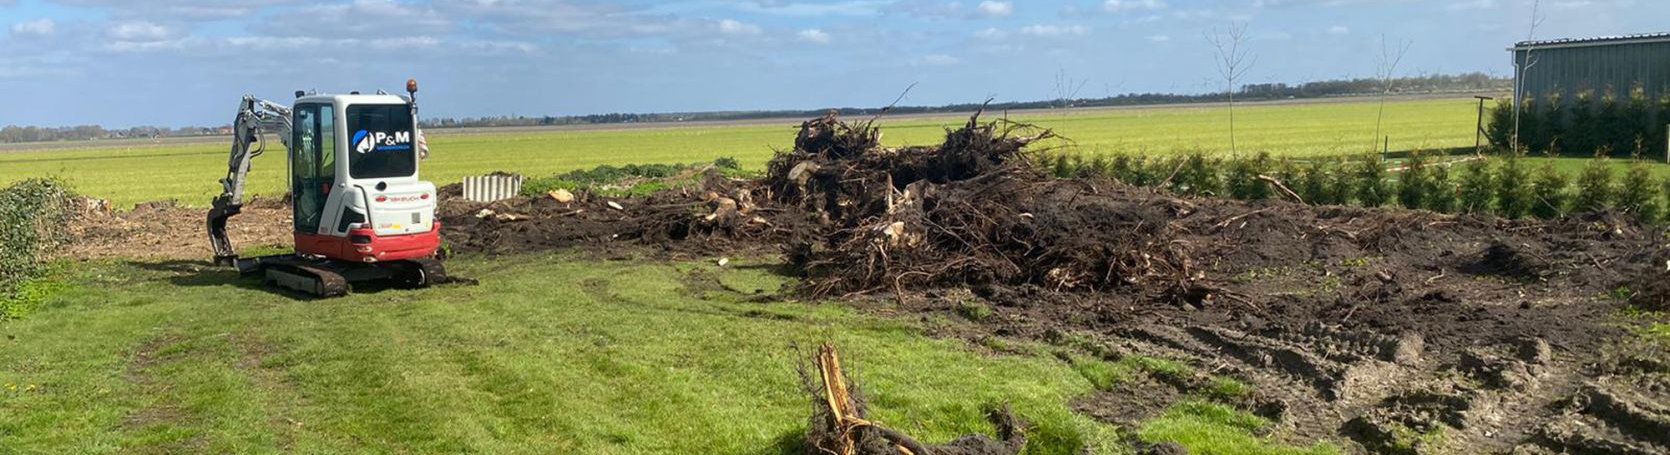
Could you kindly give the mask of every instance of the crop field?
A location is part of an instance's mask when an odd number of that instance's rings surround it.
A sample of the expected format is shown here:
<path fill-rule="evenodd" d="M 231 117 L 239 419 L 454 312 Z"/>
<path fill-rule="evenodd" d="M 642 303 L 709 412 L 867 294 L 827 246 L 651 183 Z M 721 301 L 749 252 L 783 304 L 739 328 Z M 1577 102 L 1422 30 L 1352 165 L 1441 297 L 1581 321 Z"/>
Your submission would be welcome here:
<path fill-rule="evenodd" d="M 537 176 L 606 164 L 702 162 L 725 156 L 737 158 L 748 168 L 759 169 L 775 150 L 791 148 L 797 121 L 785 120 L 776 123 L 694 127 L 662 126 L 608 130 L 453 134 L 431 131 L 432 157 L 424 164 L 424 176 L 438 184 L 454 183 L 466 176 L 505 171 Z M 220 187 L 216 182 L 226 171 L 227 143 L 34 151 L 0 152 L 0 185 L 28 177 L 59 176 L 82 193 L 111 200 L 119 208 L 142 202 L 175 199 L 186 205 L 205 206 Z M 1053 129 L 1072 142 L 1063 145 L 1084 153 L 1174 153 L 1191 150 L 1228 151 L 1227 112 L 1222 106 L 1183 106 L 1034 113 L 1012 118 Z M 1366 101 L 1247 105 L 1237 107 L 1238 149 L 1270 152 L 1286 156 L 1309 156 L 1360 153 L 1383 145 L 1373 138 L 1378 104 Z M 1382 128 L 1393 150 L 1472 146 L 1476 106 L 1470 98 L 1389 101 Z M 947 127 L 961 126 L 966 117 L 884 119 L 883 142 L 894 145 L 937 144 Z M 256 194 L 279 194 L 284 186 L 282 156 L 269 155 L 256 160 L 249 188 Z M 988 118 L 1004 115 L 994 111 Z"/>
<path fill-rule="evenodd" d="M 1035 142 L 1041 128 L 1010 129 L 954 117 L 884 119 L 879 144 L 862 126 L 831 120 L 724 125 L 447 134 L 436 130 L 423 175 L 441 185 L 497 170 L 541 177 L 594 166 L 738 160 L 744 173 L 699 166 L 581 172 L 538 181 L 554 189 L 485 204 L 441 193 L 436 207 L 448 280 L 413 289 L 397 283 L 354 283 L 347 296 L 317 300 L 210 263 L 203 222 L 227 153 L 219 143 L 0 152 L 0 324 L 0 453 L 358 453 L 813 454 L 894 455 L 909 443 L 930 447 L 915 454 L 1110 454 L 1603 453 L 1621 447 L 1647 454 L 1669 449 L 1670 288 L 1663 284 L 1664 226 L 1633 210 L 1666 207 L 1654 181 L 1650 202 L 1620 197 L 1605 183 L 1606 196 L 1543 219 L 1497 219 L 1488 208 L 1526 200 L 1524 179 L 1481 177 L 1455 186 L 1417 185 L 1421 171 L 1388 177 L 1379 161 L 1317 173 L 1320 191 L 1346 193 L 1383 184 L 1483 193 L 1483 210 L 1403 210 L 1391 204 L 1282 197 L 1249 157 L 1225 161 L 1223 171 L 1162 163 L 1168 190 L 1113 184 L 1106 171 L 1061 173 L 1020 158 L 1032 152 L 1228 156 L 1222 108 L 1201 106 L 1035 113 L 1014 117 L 1072 139 Z M 1240 149 L 1298 158 L 1361 154 L 1373 146 L 1373 102 L 1258 104 L 1238 109 Z M 1472 145 L 1472 99 L 1432 99 L 1389 102 L 1384 128 L 1396 150 L 1458 148 Z M 293 252 L 293 213 L 285 201 L 262 199 L 228 222 L 232 239 L 245 257 Z M 283 159 L 276 153 L 257 162 L 253 191 L 274 196 L 283 188 Z M 92 210 L 44 176 L 58 177 L 82 195 L 108 199 L 123 210 Z M 1559 157 L 1556 167 L 1576 174 L 1587 162 Z"/>

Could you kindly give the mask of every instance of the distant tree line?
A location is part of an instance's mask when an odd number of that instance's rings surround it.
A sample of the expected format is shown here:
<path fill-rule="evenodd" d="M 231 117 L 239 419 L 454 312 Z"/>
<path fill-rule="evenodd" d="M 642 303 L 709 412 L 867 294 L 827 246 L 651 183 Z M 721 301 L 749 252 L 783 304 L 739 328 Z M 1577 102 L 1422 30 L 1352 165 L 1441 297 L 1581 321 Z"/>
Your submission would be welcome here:
<path fill-rule="evenodd" d="M 633 114 L 623 113 L 555 117 L 551 116 L 534 117 L 516 116 L 466 118 L 429 118 L 421 123 L 426 127 L 480 127 L 570 125 L 665 122 L 710 121 L 812 117 L 821 115 L 831 109 L 803 110 L 660 113 Z M 1292 85 L 1284 83 L 1246 84 L 1235 96 L 1238 101 L 1256 101 L 1372 95 L 1380 94 L 1387 81 L 1373 78 L 1319 81 Z M 1047 109 L 1073 107 L 1102 107 L 1221 102 L 1225 97 L 1225 92 L 1198 94 L 1130 93 L 1100 98 L 1087 98 L 995 103 L 985 107 L 989 110 Z M 1512 87 L 1512 78 L 1498 78 L 1482 73 L 1467 73 L 1455 75 L 1431 75 L 1391 79 L 1394 94 L 1411 94 L 1495 91 L 1509 91 Z M 971 111 L 982 107 L 978 102 L 935 106 L 894 106 L 888 112 L 896 114 L 947 113 Z M 873 115 L 880 112 L 880 108 L 833 108 L 844 116 Z"/>
<path fill-rule="evenodd" d="M 9 125 L 0 128 L 0 143 L 96 140 L 106 139 L 199 136 L 227 133 L 224 128 L 192 127 L 173 128 L 144 126 L 121 129 L 107 129 L 98 125 L 85 125 L 58 127 L 19 126 Z"/>
<path fill-rule="evenodd" d="M 617 113 L 565 116 L 502 116 L 422 119 L 420 125 L 427 128 L 537 126 L 740 120 L 753 119 L 811 117 L 823 114 L 829 109 L 803 110 L 655 113 Z M 169 128 L 144 126 L 122 129 L 106 129 L 96 124 L 64 127 L 9 126 L 0 128 L 0 143 L 196 136 L 227 134 L 230 126 Z M 1284 83 L 1248 84 L 1235 94 L 1237 101 L 1253 101 L 1369 95 L 1379 93 L 1385 80 L 1360 78 L 1356 79 L 1320 81 L 1291 85 Z M 990 110 L 1047 109 L 1074 107 L 1099 107 L 1218 102 L 1225 98 L 1225 92 L 1199 94 L 1131 93 L 1106 97 L 996 103 L 985 107 Z M 1393 93 L 1406 94 L 1511 90 L 1511 78 L 1494 78 L 1482 72 L 1454 75 L 1434 75 L 1392 79 Z M 968 112 L 981 107 L 977 102 L 936 106 L 895 106 L 888 112 L 900 114 Z M 836 108 L 842 115 L 875 115 L 881 108 Z"/>

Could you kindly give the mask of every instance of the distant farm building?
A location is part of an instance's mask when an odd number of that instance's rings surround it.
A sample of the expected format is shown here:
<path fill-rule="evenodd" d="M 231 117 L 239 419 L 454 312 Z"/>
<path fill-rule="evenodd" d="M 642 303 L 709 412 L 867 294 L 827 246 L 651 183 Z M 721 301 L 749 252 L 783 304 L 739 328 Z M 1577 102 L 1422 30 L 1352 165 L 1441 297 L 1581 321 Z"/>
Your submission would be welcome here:
<path fill-rule="evenodd" d="M 1491 142 L 1500 149 L 1514 149 L 1536 153 L 1553 152 L 1581 156 L 1600 153 L 1622 156 L 1639 155 L 1657 157 L 1670 157 L 1670 69 L 1670 33 L 1519 42 L 1511 48 L 1515 73 L 1517 115 L 1499 109 L 1491 118 Z"/>
<path fill-rule="evenodd" d="M 1524 97 L 1543 99 L 1555 95 L 1570 101 L 1581 92 L 1598 98 L 1610 93 L 1620 98 L 1628 97 L 1634 87 L 1643 89 L 1647 98 L 1653 100 L 1670 93 L 1670 33 L 1519 42 L 1512 49 L 1516 79 L 1520 84 L 1520 92 Z"/>

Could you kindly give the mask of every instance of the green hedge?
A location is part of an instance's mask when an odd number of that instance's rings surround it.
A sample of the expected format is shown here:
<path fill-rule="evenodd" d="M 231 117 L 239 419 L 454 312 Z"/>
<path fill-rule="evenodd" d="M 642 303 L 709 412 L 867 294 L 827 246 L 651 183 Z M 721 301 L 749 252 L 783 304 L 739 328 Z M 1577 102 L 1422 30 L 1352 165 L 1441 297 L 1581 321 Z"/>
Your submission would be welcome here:
<path fill-rule="evenodd" d="M 1087 159 L 1063 154 L 1045 156 L 1038 160 L 1049 174 L 1063 178 L 1102 176 L 1137 186 L 1160 187 L 1175 194 L 1255 200 L 1288 198 L 1260 176 L 1272 177 L 1311 205 L 1395 206 L 1447 213 L 1492 214 L 1507 218 L 1557 218 L 1572 213 L 1611 210 L 1630 214 L 1647 223 L 1670 222 L 1670 181 L 1654 178 L 1648 161 L 1637 160 L 1619 176 L 1604 154 L 1596 157 L 1574 180 L 1555 168 L 1552 160 L 1511 155 L 1449 163 L 1424 152 L 1413 152 L 1394 170 L 1376 154 L 1349 159 L 1321 158 L 1298 162 L 1283 158 L 1276 160 L 1264 153 L 1224 158 L 1193 152 L 1182 156 L 1158 158 L 1118 154 Z"/>
<path fill-rule="evenodd" d="M 66 229 L 72 210 L 73 195 L 62 182 L 49 179 L 29 179 L 0 190 L 0 320 L 16 317 L 19 310 L 19 301 L 25 297 L 25 285 L 42 274 L 46 254 L 69 238 Z"/>
<path fill-rule="evenodd" d="M 1658 100 L 1648 99 L 1641 88 L 1634 88 L 1625 93 L 1615 93 L 1611 90 L 1598 92 L 1591 90 L 1577 92 L 1573 99 L 1564 99 L 1558 94 L 1526 98 L 1519 106 L 1519 140 L 1524 152 L 1535 154 L 1558 154 L 1563 152 L 1578 156 L 1589 156 L 1596 153 L 1624 157 L 1635 156 L 1659 159 L 1665 155 L 1666 139 L 1665 123 L 1670 120 L 1670 95 Z M 1488 136 L 1495 149 L 1513 150 L 1514 118 L 1515 102 L 1502 98 L 1491 110 L 1488 120 Z"/>

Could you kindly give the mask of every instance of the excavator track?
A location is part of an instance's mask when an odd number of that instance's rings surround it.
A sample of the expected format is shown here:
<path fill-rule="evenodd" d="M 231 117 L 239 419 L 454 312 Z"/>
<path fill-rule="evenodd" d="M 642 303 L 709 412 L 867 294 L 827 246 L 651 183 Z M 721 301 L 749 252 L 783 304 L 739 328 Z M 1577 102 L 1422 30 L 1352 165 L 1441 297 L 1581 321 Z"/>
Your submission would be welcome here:
<path fill-rule="evenodd" d="M 405 269 L 397 276 L 403 286 L 410 288 L 421 288 L 449 281 L 442 261 L 431 259 L 417 259 L 415 260 L 404 261 L 406 265 Z"/>
<path fill-rule="evenodd" d="M 282 260 L 266 261 L 262 264 L 267 281 L 278 286 L 322 298 L 340 297 L 346 295 L 349 291 L 347 279 L 340 274 L 321 268 Z"/>

